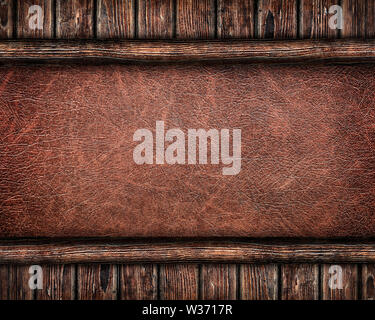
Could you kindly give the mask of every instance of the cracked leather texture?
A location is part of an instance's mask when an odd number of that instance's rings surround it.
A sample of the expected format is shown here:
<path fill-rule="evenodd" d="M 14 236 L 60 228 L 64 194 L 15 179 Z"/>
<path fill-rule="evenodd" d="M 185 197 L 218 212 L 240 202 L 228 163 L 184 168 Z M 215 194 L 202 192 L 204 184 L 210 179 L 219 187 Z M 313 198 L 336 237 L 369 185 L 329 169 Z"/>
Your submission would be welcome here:
<path fill-rule="evenodd" d="M 96 65 L 17 65 L 0 67 L 0 237 L 233 237 L 307 237 L 326 238 L 352 236 L 359 237 L 375 237 L 375 65 L 260 65 L 230 63 L 226 64 Z M 185 132 L 190 128 L 242 128 L 242 170 L 237 176 L 222 176 L 221 165 L 135 165 L 132 156 L 134 147 L 133 134 L 139 128 L 155 130 L 155 120 L 164 120 L 166 129 L 179 127 Z"/>

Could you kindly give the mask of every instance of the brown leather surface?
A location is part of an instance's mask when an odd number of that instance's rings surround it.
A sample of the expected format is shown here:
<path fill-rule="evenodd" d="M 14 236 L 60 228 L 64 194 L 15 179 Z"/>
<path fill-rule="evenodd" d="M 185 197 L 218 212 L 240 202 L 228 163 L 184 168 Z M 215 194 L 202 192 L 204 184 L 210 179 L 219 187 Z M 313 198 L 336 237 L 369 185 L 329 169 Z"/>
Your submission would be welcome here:
<path fill-rule="evenodd" d="M 195 236 L 308 237 L 375 236 L 375 65 L 338 66 L 328 65 L 294 65 L 209 64 L 165 65 L 109 65 L 1 66 L 0 71 L 0 237 L 71 237 L 100 236 L 123 237 Z M 156 120 L 165 120 L 166 129 L 178 127 L 185 131 L 189 128 L 240 128 L 242 132 L 242 168 L 238 175 L 222 176 L 221 165 L 136 165 L 133 160 L 133 134 L 139 127 L 154 130 Z"/>

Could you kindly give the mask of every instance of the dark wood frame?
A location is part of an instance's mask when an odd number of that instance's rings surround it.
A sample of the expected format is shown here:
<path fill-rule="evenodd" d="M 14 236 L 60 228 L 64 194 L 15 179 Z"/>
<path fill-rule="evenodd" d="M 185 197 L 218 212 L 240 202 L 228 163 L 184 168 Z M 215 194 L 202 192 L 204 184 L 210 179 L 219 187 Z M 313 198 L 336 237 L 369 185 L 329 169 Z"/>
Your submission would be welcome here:
<path fill-rule="evenodd" d="M 263 262 L 333 262 L 364 263 L 375 262 L 375 241 L 361 240 L 335 240 L 327 241 L 295 239 L 284 240 L 278 239 L 269 240 L 253 239 L 151 239 L 71 239 L 67 240 L 47 239 L 42 240 L 34 239 L 13 240 L 7 239 L 0 241 L 0 263 L 77 263 L 94 262 L 109 263 L 124 262 L 128 263 L 165 262 L 231 262 L 236 263 Z M 74 60 L 110 61 L 175 62 L 237 60 L 235 61 L 291 63 L 300 62 L 320 62 L 324 61 L 354 63 L 375 61 L 375 41 L 338 40 L 330 41 L 325 40 L 281 41 L 194 41 L 190 42 L 168 41 L 55 41 L 34 41 L 9 40 L 0 42 L 0 62 L 13 63 L 17 61 L 52 62 L 56 60 L 66 62 Z"/>

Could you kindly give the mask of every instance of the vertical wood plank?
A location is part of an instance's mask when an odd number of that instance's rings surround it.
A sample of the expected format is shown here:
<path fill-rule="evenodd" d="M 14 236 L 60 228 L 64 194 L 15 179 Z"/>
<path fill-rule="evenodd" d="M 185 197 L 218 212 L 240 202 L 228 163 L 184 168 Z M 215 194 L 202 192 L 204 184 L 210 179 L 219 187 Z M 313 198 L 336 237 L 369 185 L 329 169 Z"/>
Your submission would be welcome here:
<path fill-rule="evenodd" d="M 201 299 L 206 300 L 233 300 L 237 299 L 237 266 L 232 264 L 204 264 L 201 268 L 200 289 L 201 287 Z"/>
<path fill-rule="evenodd" d="M 260 265 L 250 264 L 244 264 L 240 266 L 240 300 L 277 300 L 278 296 L 278 266 L 275 264 Z"/>
<path fill-rule="evenodd" d="M 4 1 L 0 1 L 0 39 L 12 38 L 13 36 L 13 20 L 14 4 L 13 0 L 2 0 Z"/>
<path fill-rule="evenodd" d="M 173 38 L 174 34 L 174 29 L 173 25 L 174 17 L 173 18 L 174 11 L 173 4 L 173 0 L 157 0 L 153 1 L 147 0 L 138 0 L 138 38 L 143 39 L 169 39 Z"/>
<path fill-rule="evenodd" d="M 304 39 L 334 38 L 338 38 L 338 29 L 331 29 L 329 26 L 329 20 L 331 16 L 329 13 L 329 8 L 333 5 L 337 5 L 339 1 L 335 0 L 301 0 L 300 21 L 300 37 Z"/>
<path fill-rule="evenodd" d="M 293 39 L 297 38 L 297 0 L 259 0 L 258 7 L 258 38 L 265 39 Z"/>
<path fill-rule="evenodd" d="M 329 273 L 329 270 L 332 265 L 328 265 L 324 264 L 326 265 L 322 265 L 322 300 L 353 300 L 358 299 L 358 292 L 357 288 L 358 278 L 358 265 L 337 265 L 342 268 L 342 282 L 343 288 L 341 289 L 330 288 L 329 283 L 330 278 L 334 275 Z"/>
<path fill-rule="evenodd" d="M 358 38 L 365 37 L 365 12 L 366 4 L 364 0 L 342 0 L 343 16 L 343 21 L 344 23 L 342 31 L 341 29 L 341 34 L 343 38 Z"/>
<path fill-rule="evenodd" d="M 97 0 L 97 37 L 100 39 L 115 39 L 119 38 L 124 39 L 130 39 L 134 38 L 135 34 L 134 18 L 134 0 L 123 1 L 121 0 Z"/>
<path fill-rule="evenodd" d="M 373 264 L 366 264 L 362 265 L 362 280 L 361 278 L 362 284 L 362 299 L 365 300 L 375 300 L 375 265 Z"/>
<path fill-rule="evenodd" d="M 77 270 L 78 300 L 113 300 L 117 299 L 117 291 L 118 273 L 118 269 L 116 265 L 100 265 L 97 264 L 93 265 L 77 265 Z"/>
<path fill-rule="evenodd" d="M 152 264 L 145 264 L 141 265 L 120 265 L 120 298 L 123 300 L 153 300 L 157 299 L 157 266 Z"/>
<path fill-rule="evenodd" d="M 8 296 L 9 280 L 9 265 L 0 265 L 0 300 L 8 300 Z"/>
<path fill-rule="evenodd" d="M 228 38 L 254 38 L 254 0 L 218 0 L 218 37 L 223 39 Z"/>
<path fill-rule="evenodd" d="M 48 39 L 53 37 L 53 19 L 52 4 L 52 0 L 18 0 L 17 9 L 17 38 L 43 38 Z M 34 6 L 38 6 L 42 10 L 40 18 L 39 16 L 39 10 Z M 37 26 L 41 17 L 41 29 Z M 30 21 L 35 23 L 30 26 Z"/>
<path fill-rule="evenodd" d="M 194 300 L 198 299 L 199 291 L 198 283 L 199 277 L 199 269 L 198 265 L 194 264 L 170 264 L 166 265 L 161 265 L 159 274 L 160 276 L 159 282 L 160 294 L 160 299 L 165 300 Z"/>
<path fill-rule="evenodd" d="M 364 0 L 366 3 L 366 16 L 365 20 L 366 30 L 366 38 L 375 38 L 375 1 L 371 0 Z"/>
<path fill-rule="evenodd" d="M 36 290 L 36 300 L 75 300 L 75 265 L 42 265 L 43 273 L 43 290 Z"/>
<path fill-rule="evenodd" d="M 85 39 L 94 37 L 94 0 L 68 0 L 64 1 L 60 0 L 57 0 L 56 5 L 56 34 L 57 38 L 61 38 L 68 39 L 76 38 Z"/>
<path fill-rule="evenodd" d="M 29 265 L 10 265 L 9 270 L 9 296 L 8 296 L 10 300 L 34 300 L 34 292 L 37 290 L 31 290 L 28 283 L 31 276 L 29 273 Z"/>
<path fill-rule="evenodd" d="M 281 292 L 281 296 L 282 300 L 317 300 L 319 297 L 319 266 L 314 264 L 288 264 L 281 266 L 282 287 Z"/>
<path fill-rule="evenodd" d="M 215 38 L 216 28 L 216 15 L 215 0 L 193 0 L 189 1 L 183 0 L 177 0 L 176 34 L 177 39 L 210 39 Z"/>

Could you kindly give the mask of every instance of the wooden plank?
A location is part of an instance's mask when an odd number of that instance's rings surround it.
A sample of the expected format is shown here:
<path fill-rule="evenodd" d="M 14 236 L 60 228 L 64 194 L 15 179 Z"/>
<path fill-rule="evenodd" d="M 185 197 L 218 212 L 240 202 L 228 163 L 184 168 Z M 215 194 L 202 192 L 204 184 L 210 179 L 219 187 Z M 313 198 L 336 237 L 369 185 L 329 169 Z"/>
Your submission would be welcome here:
<path fill-rule="evenodd" d="M 143 39 L 169 39 L 173 38 L 174 34 L 174 0 L 158 0 L 154 1 L 144 0 L 138 0 L 138 38 Z"/>
<path fill-rule="evenodd" d="M 201 276 L 200 281 L 201 299 L 206 300 L 233 300 L 237 299 L 237 266 L 232 264 L 205 264 L 201 266 Z"/>
<path fill-rule="evenodd" d="M 0 300 L 8 300 L 9 281 L 9 270 L 10 266 L 8 265 L 0 265 Z"/>
<path fill-rule="evenodd" d="M 48 39 L 53 37 L 54 30 L 53 32 L 54 25 L 53 21 L 52 0 L 18 0 L 17 7 L 17 38 L 43 38 Z"/>
<path fill-rule="evenodd" d="M 375 41 L 342 40 L 333 42 L 324 40 L 316 41 L 308 40 L 294 41 L 248 41 L 244 40 L 191 42 L 147 41 L 118 40 L 114 41 L 102 41 L 88 40 L 84 42 L 64 41 L 26 41 L 16 40 L 4 43 L 0 41 L 0 61 L 29 58 L 53 61 L 53 59 L 67 59 L 94 59 L 99 62 L 101 59 L 118 61 L 122 60 L 127 61 L 184 61 L 188 62 L 197 61 L 222 60 L 232 61 L 245 60 L 249 62 L 300 62 L 321 61 L 354 62 L 375 60 Z"/>
<path fill-rule="evenodd" d="M 338 1 L 334 0 L 301 0 L 300 10 L 299 15 L 300 13 L 300 37 L 304 39 L 337 38 L 339 33 L 339 29 L 333 29 L 329 27 L 329 21 L 332 16 L 329 12 L 329 8 L 333 5 L 337 5 Z"/>
<path fill-rule="evenodd" d="M 278 266 L 275 264 L 266 264 L 262 265 L 256 264 L 241 264 L 240 267 L 240 300 L 276 300 L 278 297 Z"/>
<path fill-rule="evenodd" d="M 362 280 L 361 278 L 362 284 L 362 299 L 365 300 L 375 300 L 375 265 L 373 264 L 363 264 L 362 267 Z"/>
<path fill-rule="evenodd" d="M 254 38 L 254 0 L 218 0 L 218 38 L 224 39 L 229 38 L 241 38 L 245 39 L 250 38 Z"/>
<path fill-rule="evenodd" d="M 8 296 L 9 300 L 33 300 L 35 295 L 35 290 L 31 290 L 29 286 L 29 280 L 31 276 L 29 273 L 29 269 L 30 265 L 10 265 L 9 268 L 9 287 Z"/>
<path fill-rule="evenodd" d="M 75 265 L 42 265 L 43 271 L 43 290 L 36 290 L 36 300 L 75 300 Z"/>
<path fill-rule="evenodd" d="M 358 292 L 357 288 L 358 278 L 358 266 L 356 265 L 345 264 L 337 265 L 333 265 L 324 264 L 322 267 L 322 300 L 353 300 L 358 299 Z M 342 283 L 339 282 L 342 274 Z"/>
<path fill-rule="evenodd" d="M 117 265 L 107 265 L 109 264 L 101 265 L 96 264 L 94 265 L 78 265 L 77 270 L 78 300 L 113 300 L 117 299 L 117 293 L 118 271 Z"/>
<path fill-rule="evenodd" d="M 341 30 L 341 34 L 342 38 L 361 38 L 365 37 L 366 33 L 365 32 L 365 28 L 366 4 L 364 0 L 342 0 L 343 16 L 343 29 Z"/>
<path fill-rule="evenodd" d="M 120 299 L 125 300 L 153 300 L 157 299 L 157 266 L 152 264 L 144 264 L 140 265 L 120 265 Z"/>
<path fill-rule="evenodd" d="M 64 1 L 56 1 L 56 34 L 57 38 L 71 39 L 76 38 L 85 39 L 94 37 L 94 0 L 68 0 Z"/>
<path fill-rule="evenodd" d="M 103 241 L 79 241 L 49 242 L 28 240 L 27 242 L 21 241 L 7 241 L 3 240 L 0 244 L 0 264 L 13 263 L 33 264 L 38 263 L 113 263 L 121 262 L 126 263 L 177 262 L 203 262 L 260 263 L 315 263 L 319 262 L 326 263 L 375 263 L 375 243 L 364 243 L 303 243 L 262 242 L 212 241 L 139 242 Z"/>
<path fill-rule="evenodd" d="M 366 38 L 370 39 L 375 38 L 375 1 L 371 0 L 364 0 L 366 3 L 366 16 L 365 18 Z"/>
<path fill-rule="evenodd" d="M 165 300 L 194 300 L 198 299 L 199 291 L 198 283 L 199 277 L 199 268 L 197 264 L 165 264 L 160 266 L 159 277 L 160 275 L 159 281 L 160 299 Z"/>
<path fill-rule="evenodd" d="M 181 0 L 177 0 L 176 32 L 176 37 L 179 39 L 211 39 L 215 38 L 216 23 L 215 0 L 193 0 L 189 1 Z"/>
<path fill-rule="evenodd" d="M 134 38 L 135 34 L 135 28 L 134 21 L 135 23 L 134 10 L 134 0 L 125 1 L 119 0 L 97 0 L 97 37 L 100 39 L 130 39 Z"/>
<path fill-rule="evenodd" d="M 289 264 L 281 266 L 281 280 L 282 284 L 281 293 L 281 300 L 317 300 L 319 296 L 319 266 L 315 264 Z"/>
<path fill-rule="evenodd" d="M 297 0 L 259 0 L 258 7 L 258 25 L 257 29 L 258 31 L 257 37 L 263 39 L 293 39 L 297 38 Z"/>
<path fill-rule="evenodd" d="M 13 36 L 13 23 L 14 25 L 13 19 L 14 5 L 14 1 L 12 0 L 3 0 L 5 1 L 0 1 L 0 39 L 12 38 Z"/>

